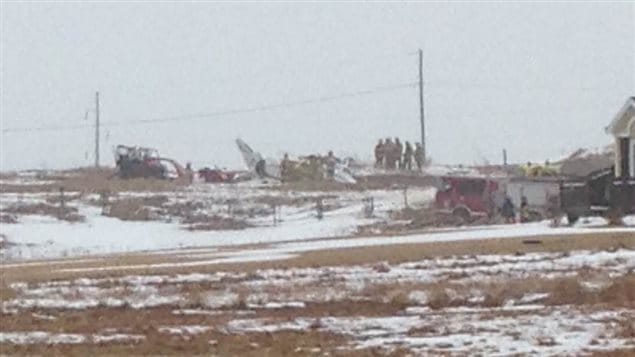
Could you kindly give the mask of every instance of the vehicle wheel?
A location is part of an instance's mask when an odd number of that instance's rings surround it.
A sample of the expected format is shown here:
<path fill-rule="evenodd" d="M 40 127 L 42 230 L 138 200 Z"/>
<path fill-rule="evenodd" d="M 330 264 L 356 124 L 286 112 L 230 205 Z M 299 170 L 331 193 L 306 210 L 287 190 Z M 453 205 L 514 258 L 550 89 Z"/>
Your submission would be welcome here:
<path fill-rule="evenodd" d="M 470 222 L 471 220 L 471 215 L 468 209 L 461 207 L 453 210 L 452 215 L 453 213 L 453 216 L 458 218 L 461 220 L 462 224 L 466 224 Z"/>
<path fill-rule="evenodd" d="M 578 215 L 573 214 L 569 213 L 568 215 L 567 213 L 568 224 L 571 225 L 575 224 L 578 221 L 579 217 Z"/>

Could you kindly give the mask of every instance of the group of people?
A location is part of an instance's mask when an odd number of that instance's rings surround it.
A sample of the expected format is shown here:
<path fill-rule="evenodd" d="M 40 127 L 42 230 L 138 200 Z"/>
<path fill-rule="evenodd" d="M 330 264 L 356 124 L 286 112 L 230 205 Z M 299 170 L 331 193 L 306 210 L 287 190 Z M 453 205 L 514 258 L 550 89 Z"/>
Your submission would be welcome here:
<path fill-rule="evenodd" d="M 421 170 L 424 162 L 422 145 L 420 143 L 416 143 L 414 148 L 408 140 L 403 145 L 399 138 L 395 137 L 393 142 L 392 138 L 387 138 L 384 140 L 380 139 L 376 145 L 374 150 L 375 160 L 375 166 L 378 168 L 383 168 L 387 170 L 394 170 L 398 169 L 403 170 L 412 170 L 413 166 L 413 161 L 415 162 L 418 170 Z"/>

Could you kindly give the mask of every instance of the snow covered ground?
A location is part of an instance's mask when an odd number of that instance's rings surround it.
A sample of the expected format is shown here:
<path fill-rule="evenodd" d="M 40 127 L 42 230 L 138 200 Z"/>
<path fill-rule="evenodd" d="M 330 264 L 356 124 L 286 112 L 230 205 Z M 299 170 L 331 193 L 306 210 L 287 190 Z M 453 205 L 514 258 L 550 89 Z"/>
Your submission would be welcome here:
<path fill-rule="evenodd" d="M 14 282 L 10 286 L 16 295 L 2 302 L 0 315 L 13 324 L 0 327 L 0 344 L 5 346 L 146 343 L 160 343 L 155 338 L 179 337 L 187 346 L 193 338 L 216 346 L 219 336 L 247 336 L 274 335 L 290 331 L 301 334 L 328 333 L 345 338 L 318 347 L 327 351 L 350 351 L 372 349 L 386 353 L 400 348 L 414 354 L 449 355 L 481 354 L 492 355 L 584 355 L 596 351 L 635 348 L 635 337 L 623 331 L 635 320 L 635 305 L 618 297 L 629 293 L 618 289 L 629 289 L 635 264 L 635 250 L 618 249 L 610 251 L 573 251 L 566 253 L 542 253 L 463 256 L 419 260 L 398 264 L 389 263 L 311 268 L 261 269 L 254 272 L 225 272 L 126 276 L 49 281 L 38 283 Z M 103 311 L 98 328 L 86 332 L 75 321 L 70 330 L 56 328 L 76 319 L 76 315 L 96 310 Z M 155 310 L 155 322 L 149 329 L 127 324 L 130 314 L 143 314 Z"/>
<path fill-rule="evenodd" d="M 492 316 L 492 309 L 463 309 L 452 314 L 442 311 L 425 310 L 412 315 L 377 317 L 354 316 L 348 317 L 305 318 L 300 317 L 290 321 L 278 321 L 271 319 L 237 319 L 230 322 L 226 328 L 232 332 L 272 332 L 288 330 L 300 331 L 311 328 L 354 337 L 353 345 L 355 349 L 377 347 L 389 351 L 399 348 L 404 348 L 418 354 L 469 354 L 482 353 L 490 356 L 527 355 L 578 355 L 586 352 L 616 349 L 629 345 L 632 341 L 612 336 L 600 337 L 605 331 L 605 324 L 620 313 L 611 311 L 599 311 L 588 315 L 574 307 L 547 308 L 541 305 L 534 305 L 529 310 L 509 309 L 501 312 L 515 312 L 514 316 Z M 632 311 L 628 311 L 629 316 L 634 316 Z"/>
<path fill-rule="evenodd" d="M 223 281 L 237 281 L 254 293 L 244 299 L 249 303 L 263 302 L 292 303 L 297 301 L 312 302 L 324 302 L 360 293 L 370 284 L 431 284 L 449 280 L 469 286 L 473 282 L 483 282 L 495 279 L 521 280 L 533 276 L 550 279 L 567 277 L 581 269 L 597 272 L 596 276 L 589 275 L 585 281 L 590 287 L 597 288 L 605 287 L 609 282 L 604 277 L 616 278 L 626 275 L 635 269 L 635 250 L 620 249 L 612 252 L 604 251 L 575 251 L 567 254 L 557 253 L 530 253 L 523 255 L 485 255 L 430 259 L 391 265 L 386 263 L 344 267 L 299 268 L 287 269 L 263 269 L 250 274 L 239 272 L 196 273 L 169 275 L 132 275 L 108 278 L 80 278 L 73 280 L 63 280 L 34 284 L 14 283 L 10 286 L 20 297 L 3 303 L 3 311 L 34 308 L 65 309 L 85 309 L 99 306 L 143 308 L 162 305 L 173 305 L 183 301 L 183 295 L 169 286 L 188 283 L 219 283 Z M 216 290 L 209 294 L 206 305 L 216 308 L 233 305 L 239 297 L 232 289 L 232 284 L 226 284 L 224 289 Z M 473 290 L 463 297 L 466 301 L 481 301 L 486 291 Z M 411 298 L 423 304 L 429 300 L 424 291 Z"/>
<path fill-rule="evenodd" d="M 509 225 L 440 229 L 432 229 L 427 233 L 410 236 L 345 239 L 355 233 L 359 226 L 387 220 L 390 211 L 403 209 L 405 203 L 403 190 L 393 190 L 318 192 L 289 192 L 252 182 L 231 185 L 196 184 L 180 191 L 155 193 L 133 192 L 120 193 L 115 199 L 159 197 L 166 200 L 165 205 L 196 205 L 195 214 L 237 218 L 246 221 L 251 227 L 238 230 L 186 230 L 179 217 L 161 216 L 151 221 L 127 221 L 102 215 L 102 208 L 94 204 L 101 198 L 93 193 L 68 201 L 67 206 L 75 208 L 84 221 L 68 222 L 49 215 L 26 214 L 17 216 L 18 223 L 0 225 L 0 239 L 10 242 L 0 252 L 3 263 L 28 259 L 58 258 L 199 247 L 211 247 L 260 243 L 295 242 L 278 244 L 266 249 L 256 250 L 243 254 L 208 256 L 214 262 L 231 262 L 285 258 L 300 252 L 322 249 L 378 245 L 474 239 L 531 236 L 555 234 L 573 234 L 612 231 L 635 231 L 635 217 L 629 217 L 626 222 L 631 226 L 624 228 L 606 228 L 606 222 L 601 219 L 583 220 L 574 227 L 551 228 L 548 222 L 519 225 Z M 0 206 L 39 204 L 56 198 L 58 193 L 6 193 L 0 194 Z M 434 190 L 410 188 L 407 192 L 409 206 L 425 206 L 433 199 Z M 322 196 L 327 209 L 322 220 L 317 218 L 314 199 Z M 364 199 L 369 197 L 374 199 L 374 217 L 366 218 L 364 214 Z M 274 213 L 265 199 L 282 200 L 274 219 Z M 72 197 L 78 193 L 68 192 L 67 196 Z M 343 238 L 326 240 L 335 237 Z"/>
<path fill-rule="evenodd" d="M 278 219 L 274 226 L 273 213 L 258 214 L 252 217 L 239 216 L 255 227 L 239 230 L 209 231 L 187 231 L 177 218 L 154 221 L 126 221 L 102 215 L 102 209 L 87 202 L 99 200 L 99 195 L 88 195 L 80 199 L 69 202 L 68 206 L 77 208 L 79 214 L 85 217 L 84 222 L 67 222 L 50 216 L 34 215 L 21 215 L 17 224 L 0 224 L 0 233 L 13 244 L 3 252 L 5 261 L 13 260 L 51 258 L 132 252 L 190 247 L 234 245 L 344 236 L 354 233 L 359 225 L 367 224 L 386 219 L 389 211 L 400 209 L 404 206 L 404 195 L 402 191 L 381 190 L 364 192 L 285 192 L 248 183 L 234 185 L 195 185 L 182 191 L 170 193 L 161 193 L 171 204 L 200 203 L 202 207 L 196 213 L 221 216 L 237 216 L 227 213 L 229 204 L 232 209 L 265 211 L 270 209 L 269 205 L 261 203 L 259 199 L 269 197 L 291 200 L 301 198 L 307 199 L 300 204 L 279 206 L 277 215 Z M 35 204 L 45 202 L 47 198 L 56 197 L 57 193 L 26 193 L 22 194 L 1 194 L 0 206 L 5 207 L 12 204 Z M 434 194 L 433 189 L 412 189 L 408 191 L 409 205 L 424 205 L 430 202 Z M 336 208 L 325 211 L 323 219 L 317 220 L 315 204 L 311 197 L 337 197 L 325 200 L 325 204 L 334 203 Z M 373 196 L 375 208 L 375 218 L 364 218 L 364 200 Z M 132 192 L 120 194 L 119 198 L 134 197 L 151 197 L 157 194 Z M 66 194 L 70 197 L 75 193 L 70 192 Z"/>

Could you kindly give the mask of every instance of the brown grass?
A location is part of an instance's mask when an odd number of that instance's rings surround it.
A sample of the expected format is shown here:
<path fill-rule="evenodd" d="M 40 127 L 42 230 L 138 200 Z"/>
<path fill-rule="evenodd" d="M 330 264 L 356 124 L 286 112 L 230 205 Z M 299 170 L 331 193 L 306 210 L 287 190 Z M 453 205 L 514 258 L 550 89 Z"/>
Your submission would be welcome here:
<path fill-rule="evenodd" d="M 59 205 L 61 203 L 62 199 L 61 195 L 59 194 L 52 194 L 47 197 L 46 200 L 47 203 L 55 205 Z M 69 202 L 81 199 L 83 195 L 80 193 L 76 193 L 78 194 L 64 194 L 64 202 Z"/>
<path fill-rule="evenodd" d="M 10 213 L 8 214 L 29 215 L 44 215 L 53 217 L 71 222 L 76 222 L 83 221 L 84 217 L 78 213 L 76 208 L 67 206 L 63 207 L 53 205 L 46 203 L 29 203 L 27 204 L 24 203 L 20 204 L 14 204 L 4 208 L 2 211 L 3 214 Z"/>
<path fill-rule="evenodd" d="M 238 219 L 217 216 L 199 215 L 186 217 L 181 223 L 188 224 L 187 229 L 191 231 L 198 231 L 203 230 L 207 231 L 218 230 L 239 230 L 247 228 L 251 226 L 247 221 Z"/>
<path fill-rule="evenodd" d="M 355 350 L 336 350 L 337 346 L 346 345 L 346 338 L 338 335 L 311 330 L 298 332 L 252 333 L 240 335 L 231 335 L 214 332 L 209 332 L 184 338 L 179 336 L 172 336 L 149 330 L 146 335 L 146 340 L 138 344 L 66 345 L 43 345 L 27 346 L 3 345 L 2 352 L 11 355 L 54 355 L 77 356 L 100 356 L 105 355 L 112 356 L 143 355 L 153 356 L 166 355 L 182 356 L 186 355 L 215 356 L 273 357 L 296 356 L 316 356 L 310 349 L 317 348 L 321 349 L 319 355 L 327 354 L 337 356 L 374 356 L 385 355 L 377 349 Z"/>
<path fill-rule="evenodd" d="M 589 302 L 595 294 L 592 294 L 582 287 L 578 278 L 574 277 L 575 278 L 568 278 L 556 279 L 550 286 L 546 287 L 549 291 L 550 295 L 547 302 L 552 305 L 579 304 L 583 304 Z"/>
<path fill-rule="evenodd" d="M 493 284 L 484 289 L 485 295 L 483 303 L 483 306 L 488 307 L 500 307 L 504 305 L 506 301 L 507 301 L 518 296 L 518 291 L 513 291 L 508 284 Z"/>
<path fill-rule="evenodd" d="M 390 245 L 390 239 L 386 238 L 386 245 L 380 246 L 325 250 L 307 252 L 296 257 L 284 260 L 256 262 L 217 264 L 195 267 L 197 272 L 211 272 L 223 270 L 232 271 L 251 272 L 258 269 L 299 267 L 348 266 L 373 263 L 383 261 L 393 264 L 437 257 L 448 257 L 457 255 L 508 254 L 532 252 L 568 252 L 574 250 L 606 250 L 621 247 L 635 250 L 635 234 L 624 232 L 614 233 L 593 233 L 570 236 L 544 236 L 532 238 L 543 241 L 540 245 L 523 245 L 523 238 L 490 239 L 448 242 Z M 52 278 L 118 276 L 132 274 L 188 273 L 194 270 L 190 267 L 178 267 L 154 269 L 133 269 L 113 271 L 83 273 L 53 272 L 48 266 L 36 267 L 0 268 L 7 271 L 7 275 L 12 280 L 42 281 Z M 140 253 L 134 254 L 116 255 L 104 258 L 102 263 L 74 263 L 65 265 L 64 268 L 83 268 L 95 266 L 146 264 L 176 260 L 171 256 L 156 256 Z M 230 250 L 253 248 L 266 248 L 267 245 L 232 246 Z"/>
<path fill-rule="evenodd" d="M 97 333 L 106 328 L 113 328 L 125 333 L 143 334 L 148 339 L 138 344 L 121 344 L 50 346 L 18 346 L 4 343 L 2 352 L 10 354 L 37 354 L 92 355 L 110 354 L 119 355 L 190 355 L 197 354 L 231 356 L 296 356 L 311 355 L 311 349 L 320 347 L 320 354 L 364 356 L 385 355 L 378 350 L 337 350 L 338 346 L 347 346 L 347 337 L 319 331 L 319 323 L 305 331 L 291 332 L 230 334 L 220 332 L 215 329 L 224 326 L 229 320 L 237 318 L 229 308 L 221 315 L 174 315 L 169 307 L 149 309 L 135 310 L 128 308 L 98 308 L 81 311 L 48 311 L 43 313 L 55 315 L 57 319 L 53 321 L 33 319 L 29 313 L 2 316 L 3 322 L 2 329 L 8 331 L 36 330 L 63 333 Z M 324 304 L 309 304 L 306 308 L 301 310 L 302 316 L 315 317 L 316 321 L 323 316 L 352 316 L 359 315 L 378 316 L 397 313 L 397 310 L 385 304 L 349 301 Z M 185 337 L 159 333 L 157 327 L 164 326 L 194 325 L 212 326 L 210 331 L 200 334 Z M 258 310 L 256 318 L 267 318 L 284 321 L 293 316 L 290 311 L 268 310 Z M 234 308 L 243 309 L 238 303 Z"/>
<path fill-rule="evenodd" d="M 599 292 L 599 300 L 606 303 L 616 306 L 635 306 L 635 272 L 631 272 L 631 273 L 613 280 L 610 285 Z"/>
<path fill-rule="evenodd" d="M 269 195 L 257 196 L 252 200 L 256 203 L 268 205 L 285 206 L 301 206 L 309 204 L 315 204 L 319 200 L 324 200 L 337 199 L 339 196 L 332 194 L 322 194 L 324 195 L 310 196 L 293 197 L 275 196 Z"/>
<path fill-rule="evenodd" d="M 13 215 L 10 214 L 0 213 L 0 223 L 5 224 L 14 224 L 18 222 L 17 218 Z"/>
<path fill-rule="evenodd" d="M 616 336 L 617 337 L 628 339 L 632 339 L 635 340 L 635 321 L 629 320 L 619 320 L 618 322 L 618 326 Z"/>
<path fill-rule="evenodd" d="M 274 187 L 277 189 L 284 191 L 288 190 L 291 191 L 317 191 L 332 192 L 352 190 L 358 189 L 355 185 L 349 184 L 345 184 L 333 181 L 325 180 L 303 180 L 299 181 L 289 182 Z"/>
<path fill-rule="evenodd" d="M 60 185 L 52 184 L 35 184 L 31 185 L 9 184 L 0 184 L 0 193 L 31 193 L 52 192 L 59 191 Z"/>
<path fill-rule="evenodd" d="M 466 300 L 472 290 L 481 291 L 484 295 L 484 302 L 475 304 L 484 307 L 502 307 L 507 301 L 518 300 L 526 294 L 535 293 L 545 293 L 549 296 L 541 302 L 547 305 L 589 305 L 600 304 L 615 307 L 635 307 L 635 272 L 621 277 L 612 278 L 612 282 L 603 289 L 592 291 L 582 285 L 580 275 L 584 272 L 578 272 L 578 277 L 565 277 L 554 279 L 543 278 L 539 276 L 529 277 L 522 280 L 502 279 L 491 282 L 484 282 L 457 283 L 447 280 L 428 284 L 420 283 L 416 284 L 408 283 L 374 284 L 365 287 L 361 294 L 372 299 L 388 299 L 389 303 L 402 308 L 414 304 L 408 297 L 411 291 L 423 291 L 427 294 L 429 307 L 433 309 L 440 309 L 448 307 L 475 305 Z"/>
<path fill-rule="evenodd" d="M 620 349 L 611 351 L 593 351 L 592 355 L 590 356 L 597 357 L 631 357 L 635 356 L 635 348 L 622 348 L 624 349 Z"/>
<path fill-rule="evenodd" d="M 126 199 L 121 199 L 111 202 L 105 211 L 105 216 L 114 217 L 126 221 L 149 221 L 157 218 L 156 214 L 152 210 L 146 202 L 146 198 L 124 198 Z"/>
<path fill-rule="evenodd" d="M 195 215 L 197 211 L 205 207 L 204 203 L 199 201 L 189 201 L 183 202 L 170 203 L 163 206 L 165 213 L 172 216 L 185 217 Z"/>
<path fill-rule="evenodd" d="M 443 283 L 439 283 L 428 292 L 428 306 L 432 309 L 440 309 L 448 307 L 461 306 L 467 305 L 467 301 L 460 297 L 453 297 L 453 292 L 451 288 L 445 287 Z"/>
<path fill-rule="evenodd" d="M 0 278 L 0 302 L 10 300 L 16 298 L 16 294 L 14 290 L 10 288 L 4 280 L 4 278 Z"/>
<path fill-rule="evenodd" d="M 184 179 L 170 180 L 148 179 L 138 179 L 122 180 L 114 176 L 115 172 L 113 168 L 103 168 L 99 169 L 91 168 L 80 168 L 76 169 L 49 173 L 44 172 L 36 177 L 37 179 L 58 181 L 53 184 L 31 185 L 9 184 L 4 184 L 0 185 L 0 192 L 26 193 L 43 192 L 55 192 L 62 188 L 69 191 L 88 193 L 136 191 L 137 192 L 152 192 L 175 191 L 189 184 L 189 180 Z"/>
<path fill-rule="evenodd" d="M 513 299 L 516 300 L 528 293 L 546 293 L 550 294 L 543 302 L 548 305 L 583 305 L 604 304 L 614 307 L 635 307 L 635 274 L 631 273 L 621 277 L 613 278 L 609 285 L 597 291 L 588 289 L 580 283 L 584 280 L 580 277 L 585 271 L 578 271 L 578 275 L 573 277 L 565 277 L 554 279 L 549 279 L 537 277 L 523 279 L 523 281 L 514 281 L 504 280 L 482 286 L 475 285 L 486 294 L 483 306 L 492 307 L 502 306 L 505 302 Z M 608 277 L 604 279 L 612 279 Z"/>

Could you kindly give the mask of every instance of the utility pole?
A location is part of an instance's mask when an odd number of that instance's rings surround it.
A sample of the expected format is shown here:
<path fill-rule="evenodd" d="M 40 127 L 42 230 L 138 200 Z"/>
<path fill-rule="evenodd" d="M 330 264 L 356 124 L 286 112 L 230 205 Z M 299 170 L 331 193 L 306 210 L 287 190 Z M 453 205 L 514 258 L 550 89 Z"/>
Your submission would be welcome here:
<path fill-rule="evenodd" d="M 506 167 L 507 167 L 507 150 L 505 149 L 504 148 L 502 152 L 503 154 L 503 166 Z"/>
<path fill-rule="evenodd" d="M 425 164 L 426 156 L 425 130 L 424 109 L 424 103 L 423 80 L 423 53 L 422 49 L 418 49 L 419 59 L 419 92 L 420 112 L 421 134 L 422 157 L 421 159 Z"/>
<path fill-rule="evenodd" d="M 99 115 L 100 117 L 99 100 L 99 92 L 96 92 L 95 115 L 95 167 L 99 169 L 100 163 L 99 164 L 100 143 L 100 120 Z"/>

